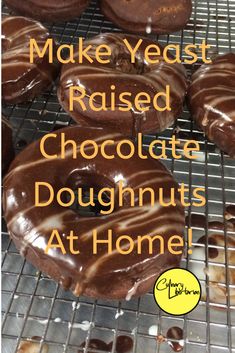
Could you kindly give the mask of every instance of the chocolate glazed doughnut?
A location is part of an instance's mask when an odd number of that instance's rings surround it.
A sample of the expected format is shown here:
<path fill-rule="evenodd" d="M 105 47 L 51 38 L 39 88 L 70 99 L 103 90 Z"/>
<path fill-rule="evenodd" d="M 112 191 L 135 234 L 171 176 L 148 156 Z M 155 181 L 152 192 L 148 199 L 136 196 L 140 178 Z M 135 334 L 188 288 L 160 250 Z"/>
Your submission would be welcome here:
<path fill-rule="evenodd" d="M 128 31 L 140 33 L 149 32 L 160 34 L 168 34 L 183 29 L 189 20 L 192 12 L 192 0 L 147 0 L 143 1 L 139 0 L 101 0 L 101 9 L 104 15 L 118 26 Z"/>
<path fill-rule="evenodd" d="M 93 51 L 88 52 L 93 60 L 93 64 L 84 59 L 83 64 L 63 64 L 58 91 L 58 98 L 62 106 L 72 117 L 76 122 L 82 126 L 98 126 L 111 128 L 127 136 L 136 135 L 137 132 L 145 133 L 162 131 L 174 123 L 177 117 L 181 114 L 185 95 L 188 83 L 186 72 L 182 64 L 167 64 L 160 55 L 158 64 L 148 64 L 145 60 L 144 54 L 146 47 L 155 43 L 148 39 L 144 38 L 142 43 L 136 53 L 135 65 L 131 63 L 130 53 L 123 40 L 127 39 L 131 46 L 135 47 L 141 37 L 121 34 L 102 34 L 84 42 L 84 47 L 92 45 Z M 170 86 L 170 101 L 171 111 L 167 110 L 161 112 L 156 110 L 152 104 L 143 104 L 143 107 L 150 109 L 144 112 L 132 110 L 123 112 L 118 108 L 125 105 L 119 100 L 116 101 L 115 111 L 111 111 L 110 109 L 98 111 L 91 110 L 88 101 L 92 93 L 97 92 L 106 92 L 107 104 L 110 107 L 112 85 L 116 86 L 116 93 L 119 98 L 120 93 L 130 92 L 134 98 L 138 93 L 145 92 L 153 99 L 154 95 Z M 69 93 L 71 86 L 78 86 L 86 89 L 86 96 L 83 100 L 87 110 L 83 110 L 79 102 L 74 102 L 74 110 L 70 112 L 69 107 L 70 98 Z M 100 44 L 105 44 L 109 46 L 112 52 L 110 63 L 106 64 L 102 64 L 97 61 L 95 54 L 95 50 Z M 95 103 L 97 107 L 101 107 L 101 103 L 98 96 Z M 161 97 L 161 105 L 165 103 Z"/>
<path fill-rule="evenodd" d="M 10 164 L 14 157 L 14 151 L 12 137 L 12 128 L 10 124 L 4 116 L 2 116 L 2 166 L 3 174 L 6 173 L 7 170 Z"/>
<path fill-rule="evenodd" d="M 235 158 L 235 53 L 229 53 L 215 58 L 210 65 L 203 65 L 193 74 L 191 86 L 189 90 L 189 100 L 193 117 L 198 125 L 205 133 L 209 139 L 216 144 L 219 148 L 227 153 L 233 158 Z"/>
<path fill-rule="evenodd" d="M 55 199 L 50 206 L 41 208 L 35 207 L 35 182 L 42 181 L 50 183 L 56 192 L 64 186 L 74 189 L 87 186 L 99 189 L 105 187 L 116 187 L 120 177 L 124 181 L 124 185 L 135 190 L 145 186 L 152 188 L 156 191 L 158 200 L 159 187 L 164 187 L 164 200 L 170 199 L 171 188 L 179 188 L 172 176 L 160 162 L 150 159 L 142 159 L 136 155 L 127 163 L 116 154 L 115 144 L 107 146 L 106 154 L 115 154 L 115 163 L 111 163 L 100 154 L 90 161 L 82 157 L 78 150 L 77 158 L 73 159 L 72 150 L 67 150 L 65 159 L 58 158 L 50 160 L 41 157 L 38 141 L 27 147 L 12 163 L 10 171 L 4 180 L 3 203 L 5 217 L 10 235 L 21 254 L 25 256 L 27 260 L 78 296 L 82 294 L 97 298 L 116 299 L 129 299 L 133 296 L 141 295 L 149 290 L 160 273 L 169 268 L 179 265 L 181 255 L 171 255 L 166 245 L 164 254 L 160 254 L 158 241 L 154 242 L 153 254 L 149 254 L 149 242 L 143 242 L 142 254 L 137 254 L 136 246 L 129 256 L 121 255 L 114 246 L 112 254 L 107 253 L 107 243 L 98 247 L 98 254 L 93 256 L 93 243 L 92 230 L 96 229 L 100 239 L 107 239 L 107 229 L 113 229 L 113 240 L 120 236 L 128 233 L 135 241 L 138 235 L 161 235 L 167 241 L 170 236 L 177 234 L 183 237 L 184 229 L 184 211 L 177 194 L 176 206 L 162 207 L 157 200 L 154 206 L 150 206 L 150 194 L 145 194 L 143 207 L 131 207 L 128 194 L 125 200 L 125 207 L 116 207 L 113 213 L 96 217 L 86 217 L 73 210 L 60 206 Z M 47 140 L 46 149 L 48 154 L 60 153 L 60 144 L 61 134 L 65 133 L 66 139 L 74 140 L 79 145 L 86 140 L 94 140 L 98 145 L 107 140 L 112 139 L 117 143 L 122 140 L 121 135 L 95 128 L 88 128 L 76 126 L 56 131 L 55 138 Z M 60 249 L 50 249 L 47 256 L 45 250 L 53 229 L 57 229 L 62 236 L 62 241 L 68 254 L 63 255 Z M 79 255 L 73 255 L 69 250 L 69 244 L 66 237 L 72 229 L 78 237 Z M 48 192 L 42 190 L 40 197 L 41 201 L 48 199 Z M 129 154 L 129 147 L 124 144 L 123 149 L 124 154 Z"/>
<path fill-rule="evenodd" d="M 62 22 L 71 20 L 79 16 L 86 8 L 89 4 L 90 0 L 28 0 L 20 1 L 18 0 L 5 0 L 6 5 L 12 10 L 19 14 L 24 16 L 33 18 L 40 21 L 51 22 Z"/>
<path fill-rule="evenodd" d="M 40 50 L 42 50 L 49 35 L 48 31 L 40 23 L 24 17 L 5 17 L 2 23 L 3 47 L 2 64 L 2 97 L 5 102 L 13 104 L 25 102 L 33 99 L 49 86 L 56 78 L 59 70 L 59 66 L 55 57 L 52 65 L 48 61 L 48 55 L 45 55 L 44 58 L 39 58 L 35 51 L 35 58 L 37 58 L 33 64 L 30 64 L 30 39 L 33 38 L 37 41 Z"/>

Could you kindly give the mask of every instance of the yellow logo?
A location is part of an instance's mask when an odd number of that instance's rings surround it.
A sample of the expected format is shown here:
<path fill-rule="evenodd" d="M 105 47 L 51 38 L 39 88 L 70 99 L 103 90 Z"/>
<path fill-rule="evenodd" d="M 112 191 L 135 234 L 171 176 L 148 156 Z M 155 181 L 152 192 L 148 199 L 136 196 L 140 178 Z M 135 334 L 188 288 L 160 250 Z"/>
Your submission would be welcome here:
<path fill-rule="evenodd" d="M 154 289 L 154 295 L 156 302 L 162 310 L 171 315 L 184 315 L 192 311 L 198 304 L 200 300 L 201 296 L 201 286 L 199 281 L 195 275 L 189 271 L 185 269 L 178 268 L 174 268 L 166 271 L 158 278 L 155 284 Z"/>

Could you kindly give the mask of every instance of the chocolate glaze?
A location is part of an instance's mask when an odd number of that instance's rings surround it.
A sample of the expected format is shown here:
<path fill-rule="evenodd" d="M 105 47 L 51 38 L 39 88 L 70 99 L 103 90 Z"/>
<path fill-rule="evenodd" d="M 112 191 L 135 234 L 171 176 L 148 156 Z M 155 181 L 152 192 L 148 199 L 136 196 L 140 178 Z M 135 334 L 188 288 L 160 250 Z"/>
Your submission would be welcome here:
<path fill-rule="evenodd" d="M 170 346 L 174 352 L 181 352 L 183 349 L 184 348 L 184 344 L 182 344 L 183 341 L 183 331 L 181 328 L 177 327 L 171 327 L 167 332 L 166 338 L 167 336 L 167 341 Z M 178 339 L 178 343 L 177 341 Z M 181 340 L 182 342 L 180 342 Z"/>
<path fill-rule="evenodd" d="M 208 274 L 209 282 L 209 288 L 210 302 L 222 304 L 226 304 L 228 293 L 230 294 L 230 304 L 235 306 L 235 289 L 231 287 L 230 288 L 229 292 L 226 283 L 226 266 L 228 270 L 228 281 L 231 286 L 233 286 L 235 285 L 235 250 L 234 252 L 235 244 L 234 237 L 226 236 L 227 241 L 226 243 L 224 235 L 215 233 L 208 236 L 208 256 L 209 254 L 208 262 L 209 260 L 208 267 L 200 266 L 204 262 L 205 264 L 205 248 L 203 247 L 195 246 L 193 253 L 193 259 L 200 260 L 200 264 L 198 267 L 198 262 L 192 262 L 189 269 L 201 280 L 202 292 L 202 300 L 206 300 L 207 293 L 205 284 L 206 276 Z M 198 244 L 206 244 L 206 236 L 202 236 L 198 241 Z M 227 260 L 225 257 L 225 245 L 227 245 L 226 251 L 227 253 Z M 223 265 L 227 262 L 227 266 Z"/>
<path fill-rule="evenodd" d="M 206 228 L 207 226 L 207 219 L 204 215 L 196 214 L 191 214 L 190 216 L 186 216 L 186 225 L 188 226 L 202 228 Z"/>
<path fill-rule="evenodd" d="M 5 0 L 6 5 L 12 10 L 18 14 L 28 17 L 33 18 L 40 21 L 51 22 L 62 22 L 71 20 L 79 16 L 85 9 L 89 4 L 90 0 L 36 0 L 19 1 L 17 0 Z"/>
<path fill-rule="evenodd" d="M 101 34 L 89 40 L 85 41 L 84 46 L 93 45 L 93 50 L 88 51 L 93 60 L 93 63 L 84 60 L 83 64 L 78 64 L 75 56 L 76 64 L 63 64 L 62 71 L 58 91 L 58 98 L 62 106 L 74 120 L 82 126 L 96 126 L 107 127 L 120 132 L 127 136 L 136 136 L 137 132 L 149 133 L 150 132 L 159 132 L 164 130 L 171 125 L 182 112 L 184 99 L 186 91 L 188 85 L 186 72 L 182 64 L 166 64 L 161 56 L 159 64 L 148 64 L 144 58 L 144 52 L 147 46 L 156 43 L 148 39 L 144 38 L 143 42 L 136 54 L 136 64 L 131 64 L 130 53 L 123 41 L 124 39 L 128 40 L 132 47 L 135 47 L 140 37 L 122 34 Z M 143 112 L 133 110 L 125 112 L 118 110 L 122 103 L 117 98 L 115 111 L 105 111 L 95 112 L 89 107 L 88 100 L 91 94 L 95 92 L 106 92 L 107 104 L 110 105 L 111 84 L 116 86 L 116 98 L 123 92 L 131 92 L 133 101 L 137 93 L 145 92 L 153 98 L 157 92 L 162 92 L 166 85 L 170 85 L 171 91 L 170 103 L 172 111 L 157 112 L 151 104 L 145 104 L 145 107 L 150 107 L 149 111 Z M 74 102 L 74 111 L 69 111 L 69 90 L 71 86 L 80 86 L 86 89 L 87 97 L 83 99 L 84 103 L 88 111 L 84 111 L 78 102 Z M 105 44 L 109 46 L 112 52 L 111 59 L 109 64 L 100 64 L 95 57 L 95 48 L 101 44 Z M 97 108 L 102 104 L 97 98 L 96 102 Z"/>
<path fill-rule="evenodd" d="M 145 33 L 154 33 L 163 34 L 175 32 L 184 28 L 190 17 L 192 10 L 192 4 L 191 0 L 179 0 L 176 2 L 172 0 L 149 0 L 145 1 L 137 0 L 101 0 L 101 9 L 105 16 L 108 18 L 118 26 L 130 32 Z"/>
<path fill-rule="evenodd" d="M 12 128 L 10 124 L 6 118 L 2 116 L 2 166 L 3 174 L 6 173 L 9 166 L 14 157 L 14 151 L 12 137 Z"/>
<path fill-rule="evenodd" d="M 118 336 L 116 341 L 115 348 L 115 353 L 128 353 L 132 352 L 133 346 L 133 340 L 131 337 L 122 335 L 124 336 Z M 108 346 L 108 351 L 110 352 L 112 351 L 113 343 L 114 342 L 110 342 Z"/>
<path fill-rule="evenodd" d="M 42 50 L 46 41 L 49 37 L 48 31 L 39 23 L 24 17 L 5 17 L 2 23 L 2 35 L 5 36 L 3 40 L 2 71 L 2 96 L 5 103 L 20 103 L 32 100 L 36 96 L 40 94 L 44 90 L 54 81 L 58 73 L 59 66 L 56 62 L 55 57 L 53 64 L 48 64 L 48 55 L 40 59 L 35 51 L 35 63 L 30 64 L 30 39 L 33 38 L 37 41 L 39 48 Z M 25 1 L 20 3 L 20 7 L 22 4 L 28 3 Z"/>
<path fill-rule="evenodd" d="M 10 235 L 21 252 L 27 248 L 26 259 L 51 277 L 62 283 L 68 277 L 73 280 L 66 283 L 77 297 L 82 294 L 94 297 L 112 299 L 130 299 L 134 296 L 139 296 L 146 292 L 152 287 L 157 276 L 165 270 L 179 265 L 181 256 L 176 256 L 169 253 L 167 247 L 167 241 L 173 234 L 184 235 L 184 210 L 179 200 L 176 207 L 162 207 L 157 202 L 153 208 L 150 204 L 150 195 L 146 194 L 143 207 L 130 207 L 130 202 L 127 197 L 124 207 L 116 208 L 112 214 L 98 217 L 82 217 L 76 212 L 58 205 L 55 200 L 49 207 L 39 208 L 34 206 L 35 182 L 42 181 L 50 183 L 56 192 L 64 186 L 74 188 L 87 186 L 94 187 L 115 186 L 121 177 L 125 185 L 137 190 L 144 185 L 154 189 L 157 196 L 159 188 L 164 188 L 164 198 L 170 198 L 172 188 L 178 189 L 178 185 L 164 166 L 158 161 L 150 159 L 144 160 L 135 155 L 128 163 L 117 156 L 115 145 L 107 145 L 107 153 L 115 155 L 115 163 L 111 163 L 99 154 L 95 159 L 89 161 L 82 158 L 78 150 L 77 159 L 73 159 L 71 151 L 67 152 L 66 159 L 60 159 L 48 160 L 42 157 L 39 147 L 39 141 L 36 141 L 19 154 L 11 165 L 11 169 L 4 181 L 3 202 L 4 213 Z M 107 238 L 107 230 L 112 228 L 114 244 L 117 237 L 127 233 L 134 238 L 138 235 L 155 235 L 160 234 L 165 238 L 166 248 L 164 254 L 159 254 L 159 241 L 154 247 L 154 253 L 150 256 L 148 242 L 143 243 L 142 255 L 138 255 L 136 247 L 129 256 L 124 256 L 114 251 L 107 256 L 107 244 L 99 248 L 99 254 L 91 256 L 93 240 L 92 229 L 97 229 L 99 238 Z M 60 153 L 60 136 L 64 131 L 66 139 L 75 140 L 79 144 L 86 140 L 104 141 L 111 139 L 118 142 L 122 139 L 121 135 L 101 129 L 74 126 L 55 132 L 57 138 L 49 139 L 46 144 L 47 154 Z M 66 238 L 62 238 L 67 254 L 63 255 L 60 249 L 51 249 L 47 256 L 44 249 L 54 228 L 68 237 L 70 231 L 74 230 L 75 235 L 79 236 L 78 247 L 80 251 L 80 255 L 72 255 L 69 251 L 69 244 Z M 40 195 L 41 201 L 48 197 L 47 192 L 42 191 Z M 129 153 L 128 147 L 123 145 L 123 153 Z M 176 193 L 178 200 L 180 196 Z"/>
<path fill-rule="evenodd" d="M 210 65 L 203 65 L 196 71 L 192 77 L 192 83 L 189 92 L 189 97 L 192 114 L 197 124 L 205 133 L 210 140 L 216 144 L 219 148 L 227 153 L 233 158 L 235 157 L 235 72 L 235 52 L 215 57 Z"/>

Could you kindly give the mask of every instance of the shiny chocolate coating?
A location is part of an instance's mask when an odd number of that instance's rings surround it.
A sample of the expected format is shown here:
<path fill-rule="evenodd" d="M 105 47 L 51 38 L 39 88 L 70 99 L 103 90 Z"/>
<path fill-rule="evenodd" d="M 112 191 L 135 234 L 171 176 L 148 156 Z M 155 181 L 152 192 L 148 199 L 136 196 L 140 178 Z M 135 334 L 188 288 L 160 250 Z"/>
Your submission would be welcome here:
<path fill-rule="evenodd" d="M 220 149 L 227 153 L 233 158 L 235 158 L 235 53 L 230 53 L 217 57 L 208 65 L 202 65 L 194 74 L 192 78 L 192 83 L 189 92 L 189 97 L 192 114 L 198 126 L 204 131 L 208 138 L 210 140 L 216 144 Z"/>
<path fill-rule="evenodd" d="M 49 35 L 48 31 L 38 22 L 24 17 L 20 17 L 5 17 L 2 22 L 3 47 L 2 62 L 2 94 L 3 100 L 7 103 L 15 104 L 30 101 L 45 90 L 55 79 L 57 77 L 59 66 L 55 59 L 51 65 L 48 61 L 48 52 L 43 58 L 39 58 L 38 53 L 34 52 L 35 58 L 34 63 L 30 64 L 30 38 L 35 39 L 41 51 L 42 50 Z"/>
<path fill-rule="evenodd" d="M 185 95 L 188 84 L 186 72 L 182 64 L 169 64 L 165 62 L 162 56 L 159 56 L 159 64 L 150 64 L 146 62 L 144 53 L 147 46 L 157 43 L 143 37 L 143 41 L 136 53 L 136 59 L 134 64 L 131 63 L 131 56 L 123 39 L 127 39 L 133 49 L 141 37 L 122 34 L 102 34 L 84 42 L 84 47 L 92 45 L 93 50 L 89 52 L 93 60 L 93 64 L 84 59 L 83 64 L 78 64 L 75 53 L 75 59 L 76 63 L 63 65 L 58 91 L 58 97 L 62 106 L 80 126 L 96 126 L 107 127 L 119 132 L 126 136 L 135 136 L 139 132 L 145 133 L 154 132 L 160 132 L 172 125 L 182 112 Z M 156 110 L 152 103 L 143 103 L 143 108 L 149 108 L 148 111 L 142 112 L 134 108 L 123 112 L 119 108 L 126 105 L 118 99 L 119 95 L 125 92 L 131 93 L 132 98 L 129 97 L 133 107 L 134 99 L 138 93 L 145 92 L 151 97 L 151 102 L 156 94 L 165 90 L 168 84 L 170 87 L 170 101 L 171 111 L 166 110 L 161 112 Z M 99 92 L 105 92 L 107 99 L 107 107 L 111 106 L 111 87 L 113 84 L 116 88 L 115 94 L 117 98 L 114 112 L 107 108 L 107 110 L 95 111 L 89 107 L 88 100 L 92 93 Z M 69 105 L 70 101 L 69 92 L 71 86 L 78 86 L 86 89 L 86 96 L 83 101 L 87 109 L 85 112 L 79 102 L 74 102 L 74 110 L 70 112 Z M 98 62 L 95 53 L 95 49 L 102 44 L 107 44 L 111 49 L 111 58 L 109 64 L 102 64 Z M 101 102 L 98 96 L 95 102 L 96 107 L 101 108 Z M 161 96 L 160 106 L 165 104 Z"/>
<path fill-rule="evenodd" d="M 10 124 L 6 118 L 2 116 L 2 166 L 3 174 L 6 173 L 9 166 L 14 157 L 14 151 L 12 137 L 12 128 Z"/>
<path fill-rule="evenodd" d="M 89 4 L 90 0 L 28 0 L 20 1 L 18 0 L 5 0 L 6 5 L 12 10 L 18 14 L 28 17 L 33 18 L 40 21 L 51 22 L 62 22 L 71 20 L 79 16 L 86 8 Z"/>
<path fill-rule="evenodd" d="M 180 0 L 176 1 L 172 0 L 148 0 L 144 1 L 138 0 L 101 0 L 101 9 L 105 16 L 108 18 L 118 26 L 128 31 L 140 33 L 148 32 L 149 33 L 165 34 L 175 32 L 184 28 L 190 18 L 192 10 L 192 0 Z"/>
<path fill-rule="evenodd" d="M 83 141 L 92 140 L 99 144 L 111 139 L 117 143 L 122 140 L 122 135 L 99 128 L 91 128 L 75 126 L 55 131 L 56 137 L 47 140 L 46 149 L 48 154 L 60 153 L 61 133 L 65 133 L 66 140 L 75 140 L 78 146 L 77 158 L 73 159 L 72 150 L 67 150 L 65 159 L 58 158 L 51 160 L 43 158 L 40 151 L 38 140 L 26 148 L 15 159 L 8 174 L 4 179 L 3 194 L 3 207 L 9 233 L 19 251 L 30 262 L 48 275 L 61 283 L 64 288 L 71 289 L 76 296 L 85 295 L 98 298 L 115 299 L 127 299 L 144 294 L 153 286 L 157 276 L 165 270 L 179 265 L 181 256 L 170 254 L 167 243 L 171 236 L 176 234 L 183 237 L 185 220 L 183 207 L 180 202 L 179 195 L 176 191 L 176 206 L 163 207 L 159 203 L 159 188 L 164 188 L 164 200 L 169 200 L 172 189 L 177 190 L 178 186 L 171 175 L 161 162 L 150 159 L 142 159 L 136 154 L 128 161 L 123 160 L 117 155 L 115 144 L 107 145 L 106 154 L 115 156 L 115 162 L 105 159 L 100 153 L 92 160 L 84 159 L 79 152 L 79 146 Z M 149 192 L 144 197 L 144 205 L 131 207 L 129 196 L 125 196 L 125 203 L 123 207 L 119 207 L 115 201 L 115 209 L 113 213 L 96 217 L 83 216 L 74 210 L 60 206 L 55 199 L 49 207 L 35 207 L 35 183 L 41 181 L 51 184 L 56 193 L 65 186 L 74 190 L 80 187 L 91 187 L 99 189 L 105 187 L 116 187 L 119 180 L 123 180 L 125 186 L 137 190 L 141 187 L 150 187 L 156 192 L 156 203 L 151 207 Z M 160 254 L 160 245 L 159 241 L 154 242 L 153 254 L 150 253 L 148 241 L 142 243 L 142 254 L 137 254 L 137 245 L 128 256 L 122 255 L 115 248 L 116 239 L 125 234 L 136 240 L 138 235 L 147 235 L 151 236 L 160 235 L 164 238 L 165 248 L 164 254 Z M 62 239 L 67 254 L 63 255 L 60 249 L 50 249 L 46 256 L 45 249 L 53 229 L 57 229 L 59 234 L 63 234 Z M 98 244 L 98 255 L 93 254 L 93 239 L 92 232 L 96 228 L 99 239 L 108 239 L 108 229 L 113 230 L 113 251 L 108 255 L 107 244 Z M 68 236 L 72 229 L 78 238 L 77 243 L 80 255 L 73 255 L 69 249 L 69 242 L 64 236 Z M 40 194 L 41 201 L 48 199 L 48 191 L 44 189 Z M 128 154 L 130 149 L 127 145 L 123 145 L 123 153 Z"/>

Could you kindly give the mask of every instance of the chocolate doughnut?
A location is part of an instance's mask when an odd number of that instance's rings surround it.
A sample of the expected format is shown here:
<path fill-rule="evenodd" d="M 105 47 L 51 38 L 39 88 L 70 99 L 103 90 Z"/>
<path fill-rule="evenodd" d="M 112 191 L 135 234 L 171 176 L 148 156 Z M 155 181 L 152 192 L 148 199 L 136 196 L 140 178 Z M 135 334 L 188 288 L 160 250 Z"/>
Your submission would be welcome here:
<path fill-rule="evenodd" d="M 152 41 L 145 38 L 136 53 L 135 65 L 131 63 L 131 55 L 124 41 L 125 38 L 134 49 L 141 38 L 133 35 L 115 34 L 102 34 L 84 42 L 84 49 L 91 44 L 93 49 L 90 55 L 94 61 L 91 64 L 88 60 L 84 60 L 82 64 L 79 65 L 75 57 L 76 64 L 63 64 L 58 91 L 58 98 L 62 106 L 80 126 L 99 126 L 113 129 L 127 136 L 131 136 L 137 132 L 147 133 L 152 132 L 160 132 L 172 125 L 182 112 L 184 99 L 187 87 L 187 77 L 186 72 L 182 64 L 171 64 L 164 61 L 162 56 L 159 56 L 159 64 L 148 64 L 144 55 L 146 47 L 157 44 Z M 143 112 L 133 107 L 134 105 L 132 101 L 132 108 L 127 111 L 121 111 L 119 107 L 128 106 L 120 102 L 119 95 L 125 92 L 130 92 L 133 100 L 138 93 L 144 92 L 151 97 L 151 103 L 143 104 L 143 108 L 150 109 Z M 170 87 L 170 102 L 171 110 L 159 111 L 154 108 L 152 99 L 159 92 L 165 90 L 168 84 Z M 105 110 L 95 111 L 88 105 L 89 97 L 96 92 L 105 92 L 107 99 L 107 105 L 110 109 Z M 86 96 L 83 101 L 86 107 L 85 111 L 79 102 L 74 102 L 74 110 L 70 111 L 70 86 L 78 86 L 86 89 Z M 103 64 L 99 63 L 94 53 L 97 47 L 102 44 L 106 44 L 111 50 L 111 57 L 109 64 Z M 117 99 L 115 105 L 115 109 L 111 109 L 111 86 L 115 86 Z M 97 108 L 102 108 L 99 97 L 97 97 L 95 103 Z M 164 104 L 164 100 L 161 96 L 161 104 Z"/>
<path fill-rule="evenodd" d="M 235 53 L 229 53 L 215 58 L 210 65 L 203 65 L 193 74 L 191 86 L 189 90 L 189 99 L 193 117 L 198 126 L 204 131 L 208 138 L 210 140 L 216 144 L 221 150 L 227 153 L 233 158 L 235 158 L 235 73 Z"/>
<path fill-rule="evenodd" d="M 119 27 L 131 32 L 143 33 L 145 32 L 149 33 L 166 34 L 178 31 L 184 28 L 190 18 L 192 10 L 192 0 L 178 0 L 177 2 L 172 0 L 148 0 L 144 1 L 138 0 L 101 0 L 101 9 L 104 15 Z"/>
<path fill-rule="evenodd" d="M 89 4 L 90 0 L 28 0 L 20 1 L 16 0 L 5 0 L 6 5 L 12 10 L 18 14 L 28 17 L 33 18 L 40 21 L 51 22 L 62 22 L 71 20 L 79 16 L 86 8 Z"/>
<path fill-rule="evenodd" d="M 2 116 L 2 166 L 3 174 L 6 173 L 7 170 L 10 164 L 14 157 L 14 151 L 12 137 L 12 128 L 10 124 L 5 117 Z"/>
<path fill-rule="evenodd" d="M 52 65 L 48 61 L 48 55 L 45 55 L 44 58 L 39 58 L 35 51 L 35 62 L 30 65 L 30 39 L 32 38 L 36 40 L 40 50 L 42 50 L 49 35 L 48 31 L 40 23 L 24 17 L 5 17 L 2 23 L 3 46 L 2 65 L 2 97 L 5 102 L 15 104 L 30 101 L 42 92 L 54 81 L 58 74 L 59 66 L 54 58 Z"/>
<path fill-rule="evenodd" d="M 228 266 L 228 282 L 230 286 L 235 286 L 235 252 L 233 251 L 235 247 L 235 241 L 233 237 L 227 236 L 227 258 L 225 261 L 225 238 L 223 234 L 210 234 L 208 238 L 208 258 L 209 264 L 207 268 L 205 262 L 206 257 L 205 254 L 205 247 L 201 246 L 195 246 L 192 256 L 195 261 L 190 261 L 190 270 L 201 280 L 205 280 L 201 282 L 202 292 L 202 299 L 206 300 L 207 296 L 206 285 L 206 274 L 209 279 L 209 301 L 218 304 L 226 304 L 227 302 L 228 292 L 230 299 L 230 304 L 235 306 L 235 288 L 230 287 L 229 293 L 226 283 L 226 266 Z M 204 236 L 198 240 L 198 244 L 206 245 L 206 237 Z"/>
<path fill-rule="evenodd" d="M 90 161 L 81 156 L 79 149 L 75 160 L 71 149 L 66 149 L 66 158 L 44 159 L 39 148 L 40 140 L 25 148 L 15 159 L 8 174 L 5 178 L 3 189 L 3 207 L 9 233 L 19 251 L 31 263 L 57 281 L 65 288 L 70 289 L 77 296 L 82 294 L 96 298 L 117 299 L 125 299 L 129 300 L 134 296 L 139 296 L 148 291 L 153 285 L 158 275 L 165 270 L 179 265 L 181 255 L 173 255 L 169 250 L 167 244 L 170 237 L 176 234 L 183 237 L 184 229 L 184 211 L 180 201 L 179 195 L 176 191 L 176 205 L 163 207 L 157 200 L 151 207 L 149 192 L 144 197 L 144 205 L 131 207 L 130 197 L 126 195 L 123 207 L 118 207 L 116 201 L 113 213 L 96 217 L 89 217 L 74 210 L 60 206 L 56 197 L 48 207 L 35 207 L 35 183 L 40 181 L 49 183 L 53 188 L 57 192 L 66 186 L 74 190 L 78 187 L 91 187 L 99 189 L 107 186 L 116 188 L 118 182 L 122 179 L 125 186 L 137 190 L 141 187 L 149 187 L 159 193 L 159 188 L 164 188 L 164 200 L 169 200 L 172 190 L 176 190 L 178 186 L 169 172 L 159 161 L 148 159 L 141 159 L 138 155 L 134 155 L 128 163 L 117 155 L 115 144 L 122 141 L 121 135 L 101 129 L 75 126 L 56 131 L 55 137 L 47 140 L 46 149 L 48 154 L 60 154 L 60 143 L 63 132 L 67 140 L 75 141 L 78 147 L 83 141 L 92 140 L 100 145 L 103 141 L 114 140 L 114 144 L 107 145 L 106 153 L 115 155 L 115 163 L 110 162 L 99 154 Z M 161 236 L 165 239 L 164 252 L 160 253 L 160 241 L 154 242 L 152 255 L 149 249 L 149 241 L 143 241 L 141 254 L 137 254 L 137 247 L 127 256 L 119 254 L 114 244 L 112 253 L 108 254 L 107 245 L 98 246 L 98 254 L 93 254 L 93 239 L 92 232 L 96 228 L 98 235 L 98 239 L 108 239 L 108 229 L 113 230 L 113 242 L 122 235 L 129 234 L 135 242 L 138 235 Z M 53 248 L 46 254 L 45 249 L 52 233 L 53 229 L 57 229 L 61 237 L 67 253 L 62 255 L 61 249 Z M 76 248 L 80 250 L 80 255 L 73 255 L 69 249 L 69 244 L 66 238 L 72 230 L 78 237 Z M 40 196 L 41 201 L 48 199 L 48 191 L 43 189 Z M 130 149 L 127 145 L 123 145 L 123 153 L 128 154 Z"/>

